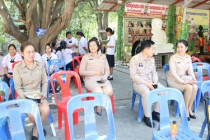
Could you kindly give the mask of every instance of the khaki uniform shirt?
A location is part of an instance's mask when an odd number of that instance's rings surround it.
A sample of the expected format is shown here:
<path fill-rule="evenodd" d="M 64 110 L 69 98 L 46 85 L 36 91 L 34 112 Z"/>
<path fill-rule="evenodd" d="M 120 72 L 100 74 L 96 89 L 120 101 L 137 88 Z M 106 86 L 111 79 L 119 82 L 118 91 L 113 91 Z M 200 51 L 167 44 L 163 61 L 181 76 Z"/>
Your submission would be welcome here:
<path fill-rule="evenodd" d="M 145 82 L 152 82 L 150 83 L 156 82 L 157 84 L 158 80 L 158 76 L 156 70 L 155 62 L 154 57 L 146 58 L 141 54 L 143 53 L 139 53 L 131 58 L 130 63 L 130 76 L 134 84 L 134 86 L 139 84 L 143 84 Z"/>
<path fill-rule="evenodd" d="M 104 86 L 111 86 L 111 84 L 107 79 L 110 73 L 109 68 L 109 66 L 105 55 L 101 54 L 99 54 L 99 56 L 97 58 L 93 57 L 91 53 L 84 55 L 81 62 L 79 71 L 80 75 L 85 76 L 85 81 L 84 79 L 86 89 L 90 90 L 90 91 L 99 86 L 101 87 Z M 95 75 L 95 72 L 98 71 L 102 72 L 102 75 L 100 76 Z M 96 82 L 100 80 L 104 80 L 106 82 L 104 83 L 98 83 Z"/>
<path fill-rule="evenodd" d="M 46 72 L 42 62 L 36 61 L 34 61 L 34 65 L 33 65 L 32 69 L 27 68 L 27 67 L 24 61 L 21 61 L 23 62 L 17 64 L 14 68 L 13 73 L 15 88 L 18 94 L 18 98 L 25 98 L 25 94 L 26 96 L 28 93 L 36 91 L 42 95 L 46 97 L 48 84 Z"/>
<path fill-rule="evenodd" d="M 180 83 L 184 83 L 184 79 L 180 78 L 183 76 L 187 75 L 192 76 L 193 79 L 195 79 L 195 74 L 194 76 L 193 70 L 191 58 L 189 55 L 185 54 L 185 56 L 184 57 L 177 55 L 179 54 L 175 54 L 173 55 L 172 55 L 169 61 L 170 72 L 169 70 L 168 75 L 168 79 L 172 80 L 172 79 L 177 82 Z"/>

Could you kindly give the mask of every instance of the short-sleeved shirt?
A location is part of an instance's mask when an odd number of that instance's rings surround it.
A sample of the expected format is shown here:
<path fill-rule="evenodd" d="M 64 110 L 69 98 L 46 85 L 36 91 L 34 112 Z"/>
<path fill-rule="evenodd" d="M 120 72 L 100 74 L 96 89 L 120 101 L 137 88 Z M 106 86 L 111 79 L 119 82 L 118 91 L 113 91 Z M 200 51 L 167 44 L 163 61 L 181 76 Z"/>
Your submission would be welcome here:
<path fill-rule="evenodd" d="M 16 51 L 16 54 L 14 58 L 12 59 L 9 53 L 5 56 L 4 57 L 2 61 L 2 63 L 3 67 L 7 67 L 8 69 L 8 73 L 12 73 L 12 64 L 17 61 L 21 61 L 22 60 L 22 56 L 18 53 Z"/>
<path fill-rule="evenodd" d="M 86 47 L 84 48 L 88 49 L 87 40 L 86 38 L 82 37 L 81 38 L 79 42 L 79 50 L 80 54 L 84 54 L 82 55 L 86 54 L 86 52 L 83 47 Z"/>
<path fill-rule="evenodd" d="M 67 46 L 70 46 L 74 44 L 77 46 L 78 46 L 78 42 L 76 38 L 72 37 L 71 39 L 65 38 L 64 40 L 67 44 Z M 78 52 L 78 49 L 74 48 L 71 48 L 72 51 Z"/>
<path fill-rule="evenodd" d="M 185 75 L 193 76 L 192 77 L 194 80 L 195 78 L 195 76 L 193 70 L 191 57 L 188 55 L 186 53 L 184 57 L 183 55 L 183 57 L 177 54 L 175 54 L 171 56 L 169 61 L 169 65 L 170 69 L 168 73 L 168 78 L 172 78 L 176 81 L 180 83 L 184 83 L 184 81 L 181 77 Z"/>
<path fill-rule="evenodd" d="M 62 51 L 62 55 L 66 65 L 72 61 L 72 50 L 70 49 L 62 49 L 61 53 Z"/>
<path fill-rule="evenodd" d="M 56 55 L 53 53 L 52 52 L 50 57 L 48 57 L 46 53 L 42 55 L 42 60 L 44 65 L 47 70 L 48 68 L 48 61 L 52 59 L 57 59 L 57 55 Z"/>
<path fill-rule="evenodd" d="M 29 69 L 26 65 L 24 61 L 23 61 L 19 63 L 14 67 L 13 74 L 14 82 L 15 86 L 15 90 L 16 90 L 18 94 L 18 98 L 25 98 L 25 96 L 32 93 L 32 92 L 36 92 L 46 97 L 48 84 L 46 72 L 42 62 L 36 61 L 35 60 L 32 69 Z"/>
<path fill-rule="evenodd" d="M 154 57 L 145 58 L 142 54 L 143 53 L 139 53 L 131 58 L 130 63 L 130 76 L 134 84 L 143 84 L 145 82 L 152 82 L 150 83 L 156 82 L 157 84 L 158 80 L 158 76 L 156 70 L 155 62 Z"/>
<path fill-rule="evenodd" d="M 110 55 L 114 55 L 115 53 L 115 49 L 116 43 L 114 35 L 111 35 L 109 41 L 107 45 L 108 46 L 114 46 L 114 48 L 109 48 L 107 47 L 107 54 Z"/>
<path fill-rule="evenodd" d="M 35 52 L 35 55 L 34 60 L 36 60 L 42 62 L 42 58 L 40 54 L 37 52 Z"/>
<path fill-rule="evenodd" d="M 58 59 L 63 59 L 62 52 L 61 51 L 57 51 L 56 54 Z"/>
<path fill-rule="evenodd" d="M 106 57 L 104 54 L 99 54 L 98 57 L 93 57 L 91 53 L 89 53 L 84 55 L 81 62 L 79 71 L 80 75 L 85 76 L 85 81 L 84 79 L 86 89 L 90 90 L 91 92 L 94 88 L 102 86 L 110 86 L 111 88 L 111 84 L 110 81 L 107 80 L 107 78 L 109 75 L 110 74 L 109 67 Z M 103 74 L 100 76 L 95 75 L 95 74 L 96 71 L 99 71 Z M 96 82 L 100 80 L 104 80 L 106 82 L 102 84 L 100 84 Z"/>

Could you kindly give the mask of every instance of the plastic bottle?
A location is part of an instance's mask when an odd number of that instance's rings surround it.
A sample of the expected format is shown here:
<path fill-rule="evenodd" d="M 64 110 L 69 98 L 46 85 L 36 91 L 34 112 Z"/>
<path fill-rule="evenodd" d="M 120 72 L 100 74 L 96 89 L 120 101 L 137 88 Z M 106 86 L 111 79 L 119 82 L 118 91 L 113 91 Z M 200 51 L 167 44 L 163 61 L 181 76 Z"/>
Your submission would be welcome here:
<path fill-rule="evenodd" d="M 172 121 L 174 122 L 171 124 L 171 137 L 175 138 L 177 134 L 177 125 L 176 121 Z"/>

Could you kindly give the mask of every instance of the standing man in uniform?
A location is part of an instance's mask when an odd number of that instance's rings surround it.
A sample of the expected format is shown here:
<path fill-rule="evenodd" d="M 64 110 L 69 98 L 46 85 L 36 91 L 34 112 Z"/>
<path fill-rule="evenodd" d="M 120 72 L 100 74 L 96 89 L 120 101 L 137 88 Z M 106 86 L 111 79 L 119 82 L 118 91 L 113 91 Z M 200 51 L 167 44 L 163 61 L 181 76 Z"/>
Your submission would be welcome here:
<path fill-rule="evenodd" d="M 147 96 L 151 90 L 153 90 L 158 87 L 158 88 L 163 87 L 159 82 L 158 84 L 158 76 L 156 70 L 155 61 L 153 56 L 154 50 L 154 42 L 150 40 L 146 40 L 141 43 L 141 48 L 140 53 L 132 57 L 130 61 L 130 76 L 133 82 L 133 87 L 136 92 L 141 95 L 142 99 L 142 104 L 144 112 L 144 121 L 147 126 L 152 127 L 150 120 L 150 115 L 148 111 Z M 160 104 L 156 103 L 154 110 L 152 113 L 152 117 L 154 121 L 155 120 L 159 122 L 160 118 L 159 117 L 159 105 Z M 153 121 L 153 127 L 155 127 L 155 123 Z"/>

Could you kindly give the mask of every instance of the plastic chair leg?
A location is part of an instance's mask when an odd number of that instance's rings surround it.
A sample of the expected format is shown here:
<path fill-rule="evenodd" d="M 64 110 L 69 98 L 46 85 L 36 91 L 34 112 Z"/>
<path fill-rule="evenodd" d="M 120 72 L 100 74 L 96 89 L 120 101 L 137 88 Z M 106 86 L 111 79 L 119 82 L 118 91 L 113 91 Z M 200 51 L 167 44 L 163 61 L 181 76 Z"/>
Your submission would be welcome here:
<path fill-rule="evenodd" d="M 73 122 L 74 124 L 78 124 L 78 111 L 74 111 L 73 116 Z"/>
<path fill-rule="evenodd" d="M 6 122 L 5 127 L 6 134 L 8 139 L 11 139 L 11 136 L 9 130 L 9 126 L 8 122 Z"/>
<path fill-rule="evenodd" d="M 109 98 L 111 98 L 111 102 L 112 106 L 113 114 L 115 114 L 115 108 L 114 101 L 114 97 L 112 93 L 112 96 Z"/>
<path fill-rule="evenodd" d="M 68 123 L 68 119 L 67 112 L 64 113 L 65 123 L 65 140 L 71 140 L 70 135 L 70 133 Z"/>
<path fill-rule="evenodd" d="M 175 101 L 173 100 L 172 99 L 170 105 L 173 106 Z"/>
<path fill-rule="evenodd" d="M 58 129 L 62 129 L 62 112 L 59 108 L 58 111 Z"/>
<path fill-rule="evenodd" d="M 180 112 L 178 103 L 176 101 L 176 108 L 175 113 L 175 117 L 179 117 L 179 114 Z"/>
<path fill-rule="evenodd" d="M 131 105 L 131 110 L 135 109 L 134 108 L 135 101 L 136 97 L 136 95 L 133 90 L 132 100 Z"/>
<path fill-rule="evenodd" d="M 194 104 L 195 104 L 195 107 L 194 112 L 196 112 L 199 106 L 201 98 L 201 91 L 199 87 L 198 90 Z"/>
<path fill-rule="evenodd" d="M 203 122 L 199 136 L 201 139 L 203 136 L 204 132 L 207 122 L 206 117 L 205 120 Z"/>
<path fill-rule="evenodd" d="M 53 121 L 51 110 L 50 111 L 48 116 L 48 120 L 50 124 L 53 136 L 55 137 L 56 135 L 56 133 Z"/>
<path fill-rule="evenodd" d="M 137 121 L 140 122 L 141 122 L 142 118 L 143 110 L 141 98 L 141 96 L 139 96 L 139 105 L 138 112 Z"/>

